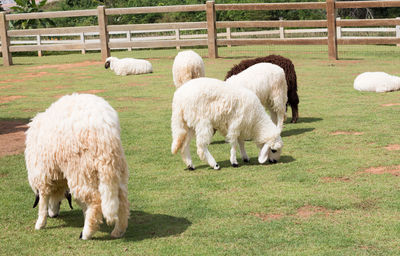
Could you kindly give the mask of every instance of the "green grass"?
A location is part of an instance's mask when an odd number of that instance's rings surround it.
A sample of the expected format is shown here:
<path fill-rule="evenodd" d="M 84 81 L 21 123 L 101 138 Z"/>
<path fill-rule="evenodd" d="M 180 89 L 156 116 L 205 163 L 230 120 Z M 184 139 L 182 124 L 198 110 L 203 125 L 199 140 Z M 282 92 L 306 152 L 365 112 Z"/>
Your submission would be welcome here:
<path fill-rule="evenodd" d="M 103 225 L 91 241 L 77 240 L 83 226 L 83 215 L 76 203 L 72 211 L 64 202 L 58 219 L 49 219 L 45 230 L 34 231 L 37 209 L 32 209 L 34 196 L 28 184 L 23 154 L 0 157 L 0 255 L 398 255 L 400 240 L 400 194 L 399 177 L 389 173 L 378 175 L 363 172 L 366 168 L 384 166 L 393 168 L 400 165 L 399 152 L 386 150 L 387 145 L 400 143 L 400 106 L 381 106 L 390 103 L 400 103 L 400 92 L 380 93 L 359 92 L 353 89 L 354 78 L 363 71 L 380 71 L 400 75 L 400 47 L 380 46 L 339 46 L 340 61 L 328 61 L 326 48 L 322 46 L 250 46 L 246 47 L 219 48 L 221 58 L 214 60 L 205 58 L 207 76 L 223 79 L 227 71 L 242 59 L 276 53 L 288 57 L 294 62 L 298 78 L 300 103 L 299 108 L 300 118 L 297 124 L 286 123 L 282 135 L 285 144 L 281 160 L 278 164 L 258 165 L 257 159 L 258 150 L 253 143 L 247 142 L 246 147 L 251 160 L 250 164 L 244 164 L 239 160 L 240 168 L 229 167 L 229 146 L 218 133 L 209 149 L 223 169 L 218 172 L 199 160 L 193 142 L 192 155 L 197 168 L 195 172 L 184 171 L 185 166 L 179 155 L 170 154 L 171 135 L 170 126 L 171 102 L 174 91 L 171 70 L 176 50 L 155 50 L 112 53 L 119 57 L 147 58 L 153 63 L 154 74 L 120 77 L 105 69 L 102 63 L 75 68 L 57 69 L 54 65 L 99 60 L 100 53 L 55 55 L 40 57 L 15 57 L 13 67 L 0 67 L 0 101 L 12 96 L 25 96 L 6 103 L 0 103 L 0 121 L 17 119 L 26 121 L 45 109 L 60 96 L 74 92 L 98 90 L 96 94 L 106 99 L 119 113 L 122 131 L 122 140 L 130 170 L 129 197 L 131 204 L 131 217 L 126 235 L 120 239 L 110 239 L 111 228 Z M 197 49 L 204 58 L 207 54 L 207 49 Z M 6 143 L 4 135 L 0 133 L 0 143 Z M 338 131 L 348 132 L 351 134 L 332 135 Z M 53 65 L 44 69 L 40 69 L 40 65 Z"/>

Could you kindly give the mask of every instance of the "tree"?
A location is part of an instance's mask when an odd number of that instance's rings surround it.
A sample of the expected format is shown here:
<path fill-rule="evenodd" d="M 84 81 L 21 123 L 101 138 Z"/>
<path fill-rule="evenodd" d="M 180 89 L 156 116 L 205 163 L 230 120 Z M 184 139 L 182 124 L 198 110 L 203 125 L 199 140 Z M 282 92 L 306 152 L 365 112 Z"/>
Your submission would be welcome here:
<path fill-rule="evenodd" d="M 43 12 L 42 7 L 46 4 L 47 0 L 41 0 L 37 5 L 35 0 L 15 0 L 15 1 L 17 5 L 10 8 L 12 9 L 14 13 L 24 13 Z M 43 19 L 34 19 L 22 20 L 18 20 L 12 23 L 13 27 L 18 28 L 25 29 L 43 27 L 47 27 L 48 24 L 52 25 L 50 26 L 55 26 L 55 23 L 51 20 L 47 18 Z"/>

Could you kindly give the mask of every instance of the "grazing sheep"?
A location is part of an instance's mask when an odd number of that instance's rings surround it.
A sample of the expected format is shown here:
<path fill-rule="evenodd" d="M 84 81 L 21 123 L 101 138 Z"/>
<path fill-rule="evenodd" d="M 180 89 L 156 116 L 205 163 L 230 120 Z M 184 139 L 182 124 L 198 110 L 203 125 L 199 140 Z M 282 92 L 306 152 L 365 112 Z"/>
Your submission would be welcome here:
<path fill-rule="evenodd" d="M 120 75 L 122 76 L 140 74 L 151 73 L 153 72 L 152 65 L 149 61 L 140 59 L 128 58 L 119 59 L 115 57 L 110 57 L 106 59 L 105 66 L 106 69 L 110 67 L 110 69 L 114 71 L 116 75 Z"/>
<path fill-rule="evenodd" d="M 294 66 L 291 60 L 287 58 L 283 57 L 279 55 L 268 55 L 270 56 L 261 57 L 253 59 L 249 59 L 241 61 L 241 62 L 233 67 L 227 74 L 224 80 L 226 80 L 230 77 L 239 73 L 251 66 L 255 64 L 263 62 L 266 63 L 271 63 L 280 66 L 284 70 L 288 89 L 287 88 L 288 105 L 290 105 L 292 110 L 292 117 L 291 122 L 296 123 L 298 119 L 299 113 L 298 115 L 298 110 L 299 98 L 297 92 L 297 78 Z"/>
<path fill-rule="evenodd" d="M 197 78 L 186 83 L 175 92 L 173 99 L 171 124 L 173 141 L 171 147 L 172 154 L 176 154 L 179 149 L 181 149 L 181 155 L 183 160 L 190 170 L 194 170 L 194 166 L 190 155 L 190 142 L 192 137 L 196 135 L 197 153 L 202 161 L 207 161 L 210 166 L 217 170 L 221 168 L 210 153 L 207 148 L 211 141 L 215 129 L 219 130 L 226 138 L 231 145 L 231 152 L 230 161 L 233 167 L 237 167 L 236 150 L 238 144 L 241 153 L 242 159 L 246 162 L 250 161 L 244 147 L 244 141 L 251 138 L 261 150 L 258 159 L 259 163 L 264 163 L 268 160 L 273 163 L 279 160 L 283 143 L 280 136 L 280 131 L 267 114 L 256 95 L 248 89 L 242 87 L 234 88 L 219 80 L 210 78 Z"/>
<path fill-rule="evenodd" d="M 400 77 L 392 75 L 382 72 L 366 72 L 357 76 L 354 82 L 354 89 L 361 91 L 383 92 L 387 92 L 400 90 Z"/>
<path fill-rule="evenodd" d="M 249 89 L 257 95 L 264 107 L 268 108 L 271 114 L 271 119 L 281 131 L 282 129 L 286 114 L 287 92 L 287 87 L 284 70 L 277 65 L 269 63 L 258 63 L 253 65 L 236 75 L 234 75 L 227 79 L 226 82 L 228 84 L 245 87 L 245 88 Z"/>
<path fill-rule="evenodd" d="M 29 183 L 36 196 L 35 206 L 39 200 L 39 211 L 35 229 L 39 230 L 46 225 L 47 212 L 51 216 L 58 215 L 59 205 L 65 194 L 69 191 L 81 206 L 85 217 L 84 227 L 81 235 L 81 239 L 90 239 L 99 226 L 104 216 L 109 225 L 116 223 L 111 235 L 113 237 L 119 237 L 124 234 L 128 224 L 129 212 L 129 205 L 127 197 L 128 170 L 120 138 L 120 126 L 117 112 L 103 99 L 97 96 L 88 94 L 74 94 L 61 97 L 44 112 L 37 114 L 28 125 L 29 127 L 26 133 L 26 143 L 25 158 Z"/>
<path fill-rule="evenodd" d="M 172 66 L 173 80 L 176 88 L 178 88 L 188 81 L 195 78 L 204 77 L 205 73 L 204 63 L 201 57 L 195 52 L 191 50 L 187 50 L 178 53 L 174 60 L 173 67 Z"/>

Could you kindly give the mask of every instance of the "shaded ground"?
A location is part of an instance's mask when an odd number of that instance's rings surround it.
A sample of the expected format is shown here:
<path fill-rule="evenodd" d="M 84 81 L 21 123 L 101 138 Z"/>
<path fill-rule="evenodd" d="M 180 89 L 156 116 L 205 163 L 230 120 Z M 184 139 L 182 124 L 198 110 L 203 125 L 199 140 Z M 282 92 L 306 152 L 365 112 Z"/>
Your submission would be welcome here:
<path fill-rule="evenodd" d="M 23 152 L 25 147 L 25 133 L 24 133 L 27 129 L 27 121 L 0 121 L 0 157 L 8 155 L 12 155 L 19 154 Z"/>

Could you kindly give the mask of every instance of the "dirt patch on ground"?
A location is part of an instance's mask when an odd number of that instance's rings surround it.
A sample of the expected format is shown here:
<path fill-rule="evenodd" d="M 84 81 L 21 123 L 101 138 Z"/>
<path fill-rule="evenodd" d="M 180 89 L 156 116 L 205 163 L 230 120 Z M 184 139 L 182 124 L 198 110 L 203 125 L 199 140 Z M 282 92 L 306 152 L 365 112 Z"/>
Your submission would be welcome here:
<path fill-rule="evenodd" d="M 307 205 L 298 209 L 296 215 L 294 215 L 300 218 L 309 218 L 316 214 L 321 214 L 327 217 L 331 216 L 331 215 L 340 213 L 340 211 L 338 210 L 333 211 L 320 206 L 315 206 Z"/>
<path fill-rule="evenodd" d="M 46 65 L 31 67 L 27 69 L 30 70 L 47 69 L 51 69 L 51 68 L 59 70 L 65 70 L 82 67 L 104 64 L 103 62 L 95 61 L 86 61 L 77 63 L 64 64 Z"/>
<path fill-rule="evenodd" d="M 8 103 L 12 101 L 14 101 L 21 98 L 25 98 L 27 96 L 20 96 L 17 95 L 13 96 L 0 96 L 0 103 Z"/>
<path fill-rule="evenodd" d="M 0 84 L 11 84 L 21 82 L 27 81 L 24 79 L 9 79 L 7 80 L 0 81 Z"/>
<path fill-rule="evenodd" d="M 288 215 L 282 214 L 274 214 L 256 213 L 252 213 L 250 214 L 264 221 L 269 221 L 278 220 L 284 217 L 295 217 L 303 219 L 306 219 L 311 217 L 315 215 L 322 215 L 326 217 L 328 217 L 341 212 L 340 210 L 330 210 L 320 206 L 316 206 L 306 205 L 304 206 L 299 208 L 295 214 Z"/>
<path fill-rule="evenodd" d="M 339 182 L 349 182 L 350 180 L 350 178 L 346 177 L 323 177 L 321 178 L 320 178 L 322 182 L 328 183 Z"/>
<path fill-rule="evenodd" d="M 147 97 L 143 98 L 137 97 L 128 96 L 126 97 L 122 97 L 116 98 L 116 100 L 121 101 L 151 101 L 158 100 L 161 98 L 155 97 Z"/>
<path fill-rule="evenodd" d="M 251 215 L 252 215 L 259 218 L 263 221 L 269 221 L 278 220 L 285 216 L 282 214 L 273 214 L 257 213 L 251 213 Z"/>
<path fill-rule="evenodd" d="M 94 94 L 99 93 L 106 92 L 106 90 L 98 89 L 93 89 L 95 90 L 80 91 L 77 93 L 81 93 L 84 94 L 82 93 Z"/>
<path fill-rule="evenodd" d="M 6 89 L 11 87 L 11 85 L 8 85 L 4 86 L 0 86 L 0 89 Z"/>
<path fill-rule="evenodd" d="M 343 131 L 342 131 L 338 131 L 334 132 L 331 132 L 330 135 L 361 135 L 365 133 L 361 132 L 357 132 Z"/>
<path fill-rule="evenodd" d="M 396 106 L 400 106 L 400 103 L 389 103 L 387 104 L 382 104 L 381 106 L 385 107 Z"/>
<path fill-rule="evenodd" d="M 0 121 L 0 157 L 22 153 L 25 147 L 25 132 L 28 128 L 25 121 Z"/>
<path fill-rule="evenodd" d="M 123 85 L 125 87 L 141 87 L 149 85 L 145 83 L 131 83 Z"/>
<path fill-rule="evenodd" d="M 393 144 L 386 146 L 385 149 L 391 151 L 395 151 L 400 150 L 400 145 L 398 144 Z"/>
<path fill-rule="evenodd" d="M 395 176 L 400 176 L 400 165 L 396 166 L 389 166 L 371 167 L 369 168 L 364 171 L 360 172 L 362 173 L 377 174 L 391 174 Z"/>

